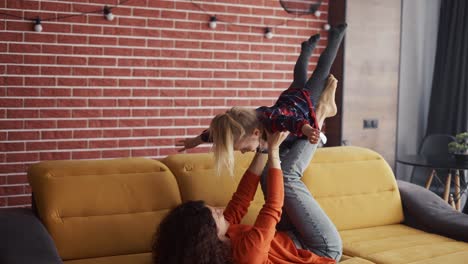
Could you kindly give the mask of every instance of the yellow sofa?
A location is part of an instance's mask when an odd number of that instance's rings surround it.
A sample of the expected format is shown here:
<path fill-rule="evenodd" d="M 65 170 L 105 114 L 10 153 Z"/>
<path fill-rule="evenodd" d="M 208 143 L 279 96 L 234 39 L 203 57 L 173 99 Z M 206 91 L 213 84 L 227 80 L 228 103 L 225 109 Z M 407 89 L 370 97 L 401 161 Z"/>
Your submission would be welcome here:
<path fill-rule="evenodd" d="M 151 264 L 150 246 L 155 229 L 159 222 L 170 209 L 183 201 L 201 199 L 214 206 L 223 206 L 227 204 L 242 174 L 247 168 L 253 155 L 236 153 L 235 177 L 224 176 L 218 177 L 214 175 L 212 154 L 175 154 L 160 160 L 136 158 L 105 160 L 67 161 L 53 161 L 41 162 L 30 167 L 28 176 L 34 195 L 38 214 L 55 244 L 61 259 L 67 264 L 118 264 L 122 263 Z M 303 180 L 337 227 L 343 239 L 344 251 L 342 262 L 347 264 L 370 263 L 468 263 L 468 243 L 429 233 L 404 225 L 404 212 L 397 184 L 391 169 L 380 155 L 370 150 L 356 147 L 334 147 L 319 149 L 310 165 L 305 172 Z M 252 223 L 263 202 L 263 197 L 260 187 L 244 222 Z"/>

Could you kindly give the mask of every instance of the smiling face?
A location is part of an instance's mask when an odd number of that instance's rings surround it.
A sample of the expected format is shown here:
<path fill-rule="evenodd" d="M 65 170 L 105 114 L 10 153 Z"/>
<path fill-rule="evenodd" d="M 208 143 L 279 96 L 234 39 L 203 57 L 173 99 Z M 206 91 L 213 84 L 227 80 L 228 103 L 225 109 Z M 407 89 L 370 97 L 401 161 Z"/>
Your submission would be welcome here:
<path fill-rule="evenodd" d="M 260 142 L 260 138 L 261 134 L 259 129 L 255 129 L 253 133 L 251 135 L 245 136 L 241 138 L 234 143 L 234 150 L 238 150 L 242 152 L 243 153 L 255 151 L 258 146 L 259 146 Z"/>
<path fill-rule="evenodd" d="M 229 227 L 229 224 L 225 218 L 223 212 L 224 212 L 224 208 L 218 207 L 207 206 L 205 207 L 209 208 L 216 223 L 218 233 L 217 234 L 221 241 L 226 239 L 226 233 Z"/>

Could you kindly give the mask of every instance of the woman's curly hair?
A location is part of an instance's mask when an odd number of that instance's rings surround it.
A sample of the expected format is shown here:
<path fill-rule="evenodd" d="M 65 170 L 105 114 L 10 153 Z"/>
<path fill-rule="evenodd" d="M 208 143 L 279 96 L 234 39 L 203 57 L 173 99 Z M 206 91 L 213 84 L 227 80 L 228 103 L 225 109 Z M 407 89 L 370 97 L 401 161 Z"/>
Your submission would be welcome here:
<path fill-rule="evenodd" d="M 203 201 L 189 201 L 174 208 L 161 222 L 155 234 L 152 247 L 153 263 L 158 264 L 221 264 L 232 263 L 230 247 L 221 241 L 217 235 L 217 226 L 210 210 Z"/>

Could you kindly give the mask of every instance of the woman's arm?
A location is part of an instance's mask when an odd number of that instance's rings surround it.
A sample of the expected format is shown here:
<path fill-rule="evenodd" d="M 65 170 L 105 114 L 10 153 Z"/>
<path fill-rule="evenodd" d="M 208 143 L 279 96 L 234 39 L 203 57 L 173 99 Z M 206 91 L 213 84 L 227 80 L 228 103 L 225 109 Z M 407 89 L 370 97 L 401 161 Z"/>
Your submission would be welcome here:
<path fill-rule="evenodd" d="M 180 152 L 193 148 L 194 148 L 201 144 L 206 143 L 210 143 L 210 137 L 208 129 L 202 132 L 202 134 L 192 138 L 188 138 L 181 140 L 179 140 L 176 144 L 176 146 L 183 147 L 177 151 Z"/>
<path fill-rule="evenodd" d="M 238 186 L 236 191 L 233 195 L 231 200 L 224 211 L 224 215 L 226 219 L 232 224 L 236 224 L 240 223 L 242 219 L 248 211 L 248 208 L 255 195 L 258 185 L 260 178 L 259 176 L 262 172 L 268 157 L 267 155 L 257 152 L 249 167 L 243 176 Z"/>

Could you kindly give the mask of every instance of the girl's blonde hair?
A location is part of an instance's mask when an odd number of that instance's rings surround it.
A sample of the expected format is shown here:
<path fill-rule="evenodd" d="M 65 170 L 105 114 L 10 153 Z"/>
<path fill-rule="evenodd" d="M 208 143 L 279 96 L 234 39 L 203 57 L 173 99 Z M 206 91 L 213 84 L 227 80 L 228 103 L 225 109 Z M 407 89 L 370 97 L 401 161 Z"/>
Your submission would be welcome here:
<path fill-rule="evenodd" d="M 232 177 L 234 174 L 234 144 L 240 139 L 245 136 L 253 133 L 255 128 L 260 126 L 255 110 L 241 107 L 234 107 L 224 113 L 216 115 L 211 122 L 209 129 L 210 135 L 213 141 L 213 149 L 215 161 L 215 168 L 218 175 L 220 175 L 222 170 L 226 168 Z"/>

